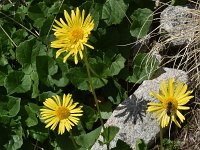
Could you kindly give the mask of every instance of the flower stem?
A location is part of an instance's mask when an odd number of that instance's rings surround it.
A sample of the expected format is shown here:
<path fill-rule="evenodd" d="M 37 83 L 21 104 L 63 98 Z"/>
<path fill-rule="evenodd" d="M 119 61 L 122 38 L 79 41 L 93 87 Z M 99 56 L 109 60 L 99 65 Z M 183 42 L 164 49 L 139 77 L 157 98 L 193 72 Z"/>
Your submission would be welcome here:
<path fill-rule="evenodd" d="M 88 57 L 87 59 L 86 51 L 83 52 L 84 54 L 83 58 L 86 66 L 86 67 L 89 80 L 89 82 L 92 94 L 94 98 L 97 109 L 100 119 L 101 124 L 103 128 L 103 132 L 105 129 L 105 128 L 102 117 L 101 115 L 99 106 L 96 94 L 92 83 L 91 72 L 90 73 L 91 69 L 91 68 L 88 62 Z M 105 144 L 107 145 L 107 150 L 109 150 L 109 143 Z"/>
<path fill-rule="evenodd" d="M 70 135 L 70 137 L 74 146 L 76 150 L 78 150 L 78 148 L 73 135 L 71 131 L 69 131 Z"/>
<path fill-rule="evenodd" d="M 163 150 L 163 129 L 160 124 L 160 150 Z"/>

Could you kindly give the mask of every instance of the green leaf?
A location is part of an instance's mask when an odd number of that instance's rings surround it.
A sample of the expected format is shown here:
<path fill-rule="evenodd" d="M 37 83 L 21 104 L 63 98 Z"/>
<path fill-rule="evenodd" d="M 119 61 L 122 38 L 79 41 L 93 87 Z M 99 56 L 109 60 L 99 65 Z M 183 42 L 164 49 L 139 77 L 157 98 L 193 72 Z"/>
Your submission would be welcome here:
<path fill-rule="evenodd" d="M 56 95 L 57 94 L 50 91 L 46 92 L 43 92 L 43 93 L 39 95 L 39 101 L 45 101 L 45 99 L 50 98 L 51 98 L 51 97 Z"/>
<path fill-rule="evenodd" d="M 39 111 L 40 107 L 37 105 L 33 103 L 27 103 L 29 104 L 24 106 L 26 111 L 27 111 L 28 117 L 25 121 L 28 127 L 30 127 L 34 126 L 38 124 L 38 121 L 37 116 L 39 116 Z"/>
<path fill-rule="evenodd" d="M 156 58 L 155 56 L 151 56 L 145 53 L 139 53 L 135 58 L 133 62 L 133 75 L 129 76 L 127 79 L 128 82 L 139 83 L 143 82 L 145 80 L 151 79 L 151 78 L 154 74 L 155 72 L 158 68 L 159 62 Z"/>
<path fill-rule="evenodd" d="M 7 149 L 5 150 L 15 150 L 20 149 L 23 143 L 23 137 L 22 139 L 23 134 L 23 130 L 20 122 L 18 121 L 20 120 L 14 121 L 16 120 L 12 120 L 11 123 L 11 127 L 10 127 L 12 130 L 12 136 L 11 134 L 10 139 L 7 144 L 6 144 L 3 146 Z M 18 119 L 20 119 L 19 117 Z"/>
<path fill-rule="evenodd" d="M 44 40 L 43 41 L 48 44 L 50 44 L 51 41 L 46 41 L 48 40 L 47 33 L 48 35 L 51 30 L 51 26 L 49 25 L 54 23 L 54 17 L 52 16 L 50 17 L 49 17 L 44 21 L 43 25 L 40 29 L 40 37 L 44 37 Z"/>
<path fill-rule="evenodd" d="M 47 56 L 38 56 L 36 59 L 36 65 L 37 71 L 39 78 L 42 82 L 48 86 L 52 85 L 53 84 L 52 81 L 51 75 L 55 75 L 53 74 L 57 73 L 58 69 L 58 66 L 57 66 L 55 61 L 51 58 Z"/>
<path fill-rule="evenodd" d="M 28 131 L 31 137 L 36 140 L 42 142 L 44 142 L 49 136 L 49 129 L 45 128 L 43 124 L 37 124 L 39 125 L 29 128 L 29 130 Z"/>
<path fill-rule="evenodd" d="M 26 41 L 25 41 L 21 43 L 20 44 L 16 49 L 16 58 L 21 65 L 23 66 L 30 65 L 32 61 L 31 62 L 32 58 L 31 60 L 32 50 L 32 48 L 35 43 L 35 39 L 31 39 Z"/>
<path fill-rule="evenodd" d="M 39 82 L 39 78 L 37 72 L 32 72 L 31 75 L 31 80 L 33 81 L 32 88 L 32 98 L 36 98 L 39 94 L 39 89 L 38 88 Z"/>
<path fill-rule="evenodd" d="M 84 105 L 83 110 L 84 114 L 81 118 L 82 124 L 89 130 L 91 130 L 93 128 L 93 124 L 98 120 L 98 116 L 95 110 L 90 107 L 86 105 Z"/>
<path fill-rule="evenodd" d="M 25 75 L 22 80 L 22 83 L 20 87 L 21 91 L 20 89 L 19 92 L 24 93 L 30 90 L 31 88 L 32 83 L 31 78 L 31 76 L 29 75 Z"/>
<path fill-rule="evenodd" d="M 16 92 L 17 93 L 24 93 L 30 90 L 32 82 L 31 83 L 31 79 L 29 75 L 25 75 L 23 72 L 19 71 L 14 71 L 9 73 L 5 80 L 4 85 L 8 93 L 8 94 L 12 94 Z"/>
<path fill-rule="evenodd" d="M 107 119 L 111 116 L 112 112 L 112 103 L 108 101 L 104 103 L 99 105 L 100 106 L 100 110 L 101 112 L 100 111 L 102 119 Z"/>
<path fill-rule="evenodd" d="M 107 85 L 102 89 L 103 94 L 114 104 L 118 104 L 123 101 L 123 100 L 127 98 L 127 93 L 123 87 L 116 81 L 109 81 Z"/>
<path fill-rule="evenodd" d="M 20 110 L 20 103 L 21 99 L 19 98 L 14 97 L 10 96 L 5 96 L 7 97 L 1 97 L 2 99 L 0 102 L 0 117 L 15 117 L 18 113 Z"/>
<path fill-rule="evenodd" d="M 20 110 L 20 103 L 21 99 L 19 98 L 17 98 L 9 96 L 8 98 L 9 100 L 7 104 L 8 112 L 9 117 L 15 117 L 18 113 Z"/>
<path fill-rule="evenodd" d="M 97 34 L 98 32 L 99 36 L 96 40 L 95 42 L 98 44 L 96 45 L 102 49 L 105 49 L 107 53 L 109 51 L 113 51 L 117 52 L 114 50 L 118 50 L 118 48 L 116 48 L 116 45 L 119 44 L 120 40 L 120 36 L 119 31 L 116 26 L 112 26 L 108 28 L 98 28 L 97 30 Z"/>
<path fill-rule="evenodd" d="M 43 25 L 46 19 L 47 18 L 38 18 L 34 20 L 34 22 L 33 26 L 36 27 L 41 28 Z"/>
<path fill-rule="evenodd" d="M 31 39 L 23 42 L 17 47 L 16 52 L 16 57 L 19 63 L 22 65 L 23 69 L 23 70 L 26 74 L 30 74 L 31 69 L 32 70 L 36 70 L 36 58 L 37 56 L 46 55 L 46 46 L 41 43 L 41 42 L 34 40 L 36 39 Z"/>
<path fill-rule="evenodd" d="M 48 13 L 44 11 L 47 11 L 47 5 L 46 7 L 45 2 L 40 2 L 35 5 L 30 5 L 29 9 L 28 10 L 28 15 L 30 19 L 35 20 L 39 18 L 45 18 L 45 12 L 46 14 Z"/>
<path fill-rule="evenodd" d="M 144 141 L 145 140 L 139 139 L 136 141 L 136 150 L 147 150 L 147 146 Z"/>
<path fill-rule="evenodd" d="M 120 139 L 118 139 L 116 146 L 117 147 L 110 149 L 113 150 L 132 150 L 132 148 L 126 143 Z"/>
<path fill-rule="evenodd" d="M 131 16 L 132 21 L 133 21 L 132 23 L 130 32 L 132 36 L 137 38 L 141 38 L 147 35 L 148 32 L 151 24 L 153 20 L 153 13 L 150 9 L 144 8 L 145 9 L 138 8 L 140 9 L 135 10 L 133 14 Z"/>
<path fill-rule="evenodd" d="M 27 111 L 27 112 L 29 116 L 25 121 L 27 126 L 30 127 L 35 126 L 39 123 L 38 122 L 37 118 L 34 113 L 33 115 L 32 113 L 29 108 L 30 107 L 24 106 L 26 111 Z"/>
<path fill-rule="evenodd" d="M 124 69 L 124 64 L 126 60 L 127 59 L 123 58 L 121 54 L 119 54 L 113 57 L 113 59 L 114 59 L 110 66 L 108 66 L 104 73 L 105 74 L 109 76 L 113 76 L 118 74 L 121 70 L 123 67 Z M 112 59 L 109 57 L 107 57 L 107 61 L 110 61 Z M 105 64 L 108 64 L 108 62 L 107 63 L 105 59 Z"/>
<path fill-rule="evenodd" d="M 99 22 L 102 12 L 103 6 L 102 4 L 94 3 L 96 4 L 92 5 L 92 7 L 90 11 L 91 13 L 92 18 L 94 19 L 94 23 L 95 25 L 93 30 L 95 31 L 97 29 Z"/>
<path fill-rule="evenodd" d="M 54 148 L 54 150 L 62 150 L 58 143 L 56 142 L 58 141 L 50 141 L 50 143 Z"/>
<path fill-rule="evenodd" d="M 100 128 L 97 128 L 94 130 L 86 134 L 81 134 L 83 135 L 77 136 L 75 137 L 76 143 L 82 147 L 80 148 L 86 149 L 90 149 L 96 141 L 98 138 L 100 134 L 102 127 L 98 127 Z"/>
<path fill-rule="evenodd" d="M 122 21 L 126 14 L 126 11 L 128 7 L 128 4 L 125 3 L 124 0 L 107 0 L 103 7 L 102 14 L 102 19 L 108 24 L 106 25 L 118 24 Z"/>
<path fill-rule="evenodd" d="M 74 67 L 75 68 L 71 68 L 66 75 L 70 81 L 71 81 L 73 85 L 77 87 L 78 89 L 83 90 L 91 90 L 90 88 L 88 74 L 87 76 L 86 68 Z M 95 89 L 99 88 L 103 86 L 107 83 L 107 80 L 103 78 L 99 78 L 94 76 L 92 78 L 92 83 Z"/>
<path fill-rule="evenodd" d="M 6 77 L 6 74 L 0 71 L 0 86 L 3 86 L 4 85 L 4 81 Z"/>
<path fill-rule="evenodd" d="M 104 140 L 104 144 L 109 143 L 111 142 L 119 131 L 119 128 L 115 126 L 110 126 L 106 128 L 101 135 L 103 136 Z"/>
<path fill-rule="evenodd" d="M 103 58 L 96 56 L 96 58 L 90 58 L 89 60 L 91 68 L 96 72 L 96 74 L 102 78 L 113 77 L 115 75 L 119 74 L 119 73 L 124 66 L 125 61 L 126 61 L 124 57 L 123 58 L 121 54 L 115 54 L 114 52 L 108 51 L 110 52 L 103 53 Z"/>
<path fill-rule="evenodd" d="M 48 85 L 50 84 L 48 78 L 48 56 L 38 56 L 36 59 L 36 65 L 37 71 L 39 78 L 44 84 Z"/>
<path fill-rule="evenodd" d="M 13 35 L 12 36 L 13 41 L 17 44 L 20 44 L 23 40 L 24 42 L 25 38 L 29 35 L 28 34 L 25 29 L 20 29 L 16 31 L 15 31 Z M 18 47 L 17 48 L 18 50 Z"/>
<path fill-rule="evenodd" d="M 56 1 L 48 10 L 48 14 L 47 12 L 48 17 L 49 17 L 54 14 L 57 14 L 59 10 L 59 8 L 62 2 L 60 1 Z"/>
<path fill-rule="evenodd" d="M 20 148 L 22 146 L 23 142 L 22 136 L 18 135 L 12 135 L 10 140 L 9 140 L 8 144 L 4 145 L 7 150 L 16 150 Z"/>
<path fill-rule="evenodd" d="M 4 55 L 2 54 L 0 57 L 0 66 L 4 66 L 8 64 L 8 61 Z"/>
<path fill-rule="evenodd" d="M 76 150 L 74 147 L 73 143 L 68 133 L 66 134 L 61 136 L 59 135 L 55 135 L 56 137 L 56 142 L 53 144 L 57 147 L 54 148 L 59 149 L 60 147 L 61 150 L 65 150 L 66 148 L 70 150 Z"/>

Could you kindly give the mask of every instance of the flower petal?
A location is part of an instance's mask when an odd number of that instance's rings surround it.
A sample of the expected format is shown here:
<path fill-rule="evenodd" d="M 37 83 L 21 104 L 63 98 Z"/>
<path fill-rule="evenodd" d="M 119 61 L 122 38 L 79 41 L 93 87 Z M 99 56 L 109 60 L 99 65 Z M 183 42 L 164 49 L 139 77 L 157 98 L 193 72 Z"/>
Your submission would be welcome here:
<path fill-rule="evenodd" d="M 174 93 L 174 86 L 175 86 L 174 82 L 174 78 L 170 78 L 168 82 L 168 88 L 169 96 L 173 97 Z"/>
<path fill-rule="evenodd" d="M 185 118 L 177 109 L 176 114 L 178 116 L 182 123 L 185 119 Z"/>

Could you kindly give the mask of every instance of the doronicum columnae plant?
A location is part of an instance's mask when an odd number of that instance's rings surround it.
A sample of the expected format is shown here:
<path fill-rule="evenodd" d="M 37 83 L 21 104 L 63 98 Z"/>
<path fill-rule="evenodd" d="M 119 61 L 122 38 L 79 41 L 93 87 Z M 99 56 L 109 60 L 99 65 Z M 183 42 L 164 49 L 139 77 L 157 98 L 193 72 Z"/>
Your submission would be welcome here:
<path fill-rule="evenodd" d="M 155 116 L 158 122 L 159 120 L 160 122 L 160 135 L 161 149 L 163 149 L 163 138 L 162 129 L 168 126 L 171 121 L 172 123 L 172 121 L 180 128 L 181 126 L 178 121 L 177 118 L 182 122 L 186 119 L 185 118 L 180 111 L 181 110 L 187 110 L 191 108 L 183 105 L 185 105 L 195 96 L 191 96 L 192 91 L 188 90 L 187 92 L 188 87 L 185 83 L 181 83 L 179 80 L 177 85 L 175 88 L 175 83 L 174 78 L 170 78 L 168 81 L 168 83 L 167 85 L 165 80 L 162 81 L 160 85 L 160 89 L 158 94 L 152 91 L 149 93 L 153 96 L 159 101 L 158 103 L 150 102 L 146 105 L 148 105 L 147 113 L 151 113 L 155 112 Z"/>
<path fill-rule="evenodd" d="M 57 25 L 52 26 L 55 28 L 53 30 L 55 31 L 54 35 L 56 36 L 56 40 L 51 43 L 51 47 L 56 48 L 60 48 L 56 53 L 56 58 L 60 56 L 61 53 L 65 52 L 66 56 L 63 59 L 63 63 L 64 61 L 65 63 L 69 56 L 73 55 L 75 64 L 79 63 L 78 62 L 78 53 L 81 59 L 83 59 L 83 54 L 84 46 L 86 46 L 92 49 L 94 49 L 94 47 L 87 43 L 88 41 L 88 37 L 94 27 L 94 23 L 92 18 L 90 14 L 89 13 L 85 19 L 85 11 L 84 9 L 81 13 L 80 11 L 78 7 L 77 6 L 76 11 L 72 10 L 70 15 L 68 14 L 66 10 L 64 10 L 64 16 L 67 23 L 61 18 L 60 17 L 60 22 L 56 20 L 55 21 Z"/>

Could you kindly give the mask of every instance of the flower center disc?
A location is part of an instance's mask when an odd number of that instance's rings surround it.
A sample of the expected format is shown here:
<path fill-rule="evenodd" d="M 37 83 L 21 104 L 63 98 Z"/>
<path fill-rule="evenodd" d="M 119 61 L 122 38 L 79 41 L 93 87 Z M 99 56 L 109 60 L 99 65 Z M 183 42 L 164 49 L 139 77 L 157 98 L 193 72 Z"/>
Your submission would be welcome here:
<path fill-rule="evenodd" d="M 65 107 L 61 107 L 63 106 L 59 107 L 58 107 L 56 111 L 56 114 L 57 116 L 60 120 L 68 118 L 70 114 L 70 111 Z"/>
<path fill-rule="evenodd" d="M 71 34 L 73 38 L 73 40 L 77 42 L 78 41 L 81 39 L 83 39 L 84 33 L 82 29 L 78 28 L 77 28 L 73 30 Z"/>
<path fill-rule="evenodd" d="M 170 97 L 166 99 L 164 105 L 165 109 L 168 109 L 169 105 L 170 102 L 171 104 L 171 111 L 175 111 L 177 109 L 178 103 L 176 99 L 172 97 Z"/>

